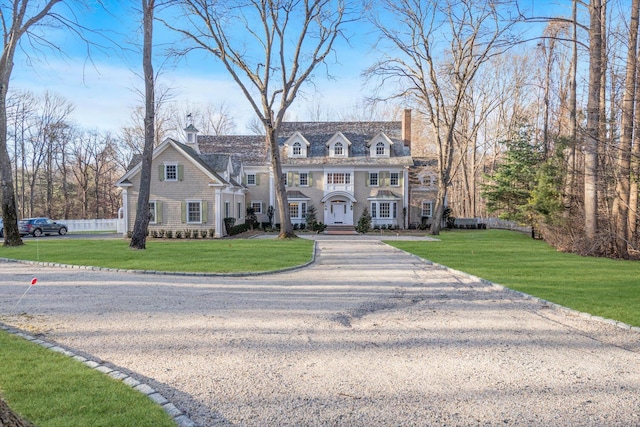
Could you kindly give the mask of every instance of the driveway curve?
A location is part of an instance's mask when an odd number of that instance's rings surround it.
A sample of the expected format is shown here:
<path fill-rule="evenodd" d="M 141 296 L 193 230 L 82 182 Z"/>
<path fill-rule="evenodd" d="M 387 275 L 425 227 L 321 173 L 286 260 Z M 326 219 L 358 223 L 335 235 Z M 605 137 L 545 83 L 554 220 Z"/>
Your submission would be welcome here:
<path fill-rule="evenodd" d="M 212 277 L 148 275 L 42 267 L 13 263 L 0 263 L 0 321 L 45 337 L 77 352 L 99 358 L 150 384 L 200 426 L 308 425 L 335 426 L 465 426 L 470 425 L 621 426 L 640 425 L 640 334 L 550 308 L 468 277 L 443 270 L 375 240 L 337 238 L 317 241 L 317 261 L 309 268 L 272 275 L 244 277 Z M 39 282 L 17 307 L 16 303 L 34 275 Z"/>

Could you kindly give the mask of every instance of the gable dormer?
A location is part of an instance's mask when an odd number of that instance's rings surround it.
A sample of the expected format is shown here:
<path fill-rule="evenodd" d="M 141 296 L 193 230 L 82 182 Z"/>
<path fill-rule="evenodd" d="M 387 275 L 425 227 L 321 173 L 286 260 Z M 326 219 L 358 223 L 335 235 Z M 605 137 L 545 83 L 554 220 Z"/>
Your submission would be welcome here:
<path fill-rule="evenodd" d="M 386 158 L 390 157 L 391 153 L 391 147 L 393 143 L 385 134 L 381 132 L 368 142 L 369 153 L 370 157 L 381 158 Z"/>
<path fill-rule="evenodd" d="M 329 152 L 329 157 L 345 158 L 350 156 L 349 154 L 351 143 L 341 132 L 337 132 L 326 144 L 328 148 Z"/>
<path fill-rule="evenodd" d="M 185 144 L 189 147 L 193 149 L 196 153 L 200 153 L 199 148 L 197 142 L 197 135 L 199 131 L 192 125 L 194 124 L 190 124 L 184 129 L 186 136 L 186 140 Z"/>
<path fill-rule="evenodd" d="M 287 148 L 287 154 L 289 158 L 304 158 L 308 157 L 308 150 L 310 143 L 304 137 L 300 132 L 296 132 L 286 140 L 285 145 Z"/>

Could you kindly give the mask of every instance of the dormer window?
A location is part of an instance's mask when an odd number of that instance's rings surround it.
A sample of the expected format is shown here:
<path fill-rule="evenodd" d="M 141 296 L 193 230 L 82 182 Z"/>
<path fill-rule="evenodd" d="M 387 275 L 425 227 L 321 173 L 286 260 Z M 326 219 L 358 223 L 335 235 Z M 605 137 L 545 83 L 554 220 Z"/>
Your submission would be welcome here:
<path fill-rule="evenodd" d="M 344 150 L 343 145 L 341 142 L 337 142 L 334 146 L 334 155 L 339 156 L 345 155 L 344 154 Z"/>
<path fill-rule="evenodd" d="M 379 133 L 367 143 L 368 150 L 371 157 L 390 157 L 391 151 L 391 146 L 393 145 L 393 141 L 387 137 L 384 133 Z"/>
<path fill-rule="evenodd" d="M 298 156 L 302 154 L 302 145 L 299 143 L 301 142 L 295 142 L 293 145 L 293 154 L 294 156 Z"/>
<path fill-rule="evenodd" d="M 309 152 L 308 152 L 310 144 L 304 137 L 300 132 L 296 132 L 285 141 L 285 147 L 286 153 L 289 157 L 298 158 L 305 158 L 308 156 Z"/>

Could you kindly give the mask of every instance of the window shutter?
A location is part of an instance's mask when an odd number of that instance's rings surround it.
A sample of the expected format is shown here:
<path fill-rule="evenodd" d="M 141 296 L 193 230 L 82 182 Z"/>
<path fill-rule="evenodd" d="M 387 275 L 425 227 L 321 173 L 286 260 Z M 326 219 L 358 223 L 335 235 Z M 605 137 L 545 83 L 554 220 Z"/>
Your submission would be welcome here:
<path fill-rule="evenodd" d="M 403 187 L 403 176 L 404 174 L 400 172 L 399 174 L 398 181 L 399 186 Z"/>
<path fill-rule="evenodd" d="M 163 219 L 162 212 L 163 205 L 162 202 L 158 201 L 156 201 L 156 222 L 157 224 L 161 224 Z"/>
<path fill-rule="evenodd" d="M 186 223 L 186 202 L 181 202 L 181 221 L 182 223 Z"/>
<path fill-rule="evenodd" d="M 288 172 L 287 175 L 287 186 L 293 186 L 293 174 L 292 172 Z"/>
<path fill-rule="evenodd" d="M 206 224 L 208 220 L 208 213 L 207 208 L 208 204 L 207 201 L 202 201 L 201 205 L 202 207 L 202 223 Z"/>
<path fill-rule="evenodd" d="M 164 181 L 164 166 L 165 165 L 161 164 L 159 165 L 158 166 L 158 177 L 159 181 Z"/>
<path fill-rule="evenodd" d="M 368 171 L 366 174 L 366 179 L 365 183 L 368 188 L 370 185 L 370 174 Z"/>
<path fill-rule="evenodd" d="M 390 185 L 390 172 L 386 172 L 384 173 L 385 177 L 385 185 L 388 186 Z"/>
<path fill-rule="evenodd" d="M 178 165 L 177 170 L 178 168 L 178 179 L 179 181 L 183 181 L 184 173 L 184 166 L 182 165 Z"/>
<path fill-rule="evenodd" d="M 243 184 L 246 185 L 248 184 L 248 177 L 246 173 L 243 178 Z"/>
<path fill-rule="evenodd" d="M 294 175 L 294 186 L 298 187 L 299 185 L 299 172 L 296 172 L 292 175 Z"/>
<path fill-rule="evenodd" d="M 255 176 L 255 184 L 256 186 L 260 185 L 260 174 L 256 173 Z"/>
<path fill-rule="evenodd" d="M 311 187 L 313 186 L 313 174 L 312 172 L 308 172 L 308 186 Z"/>

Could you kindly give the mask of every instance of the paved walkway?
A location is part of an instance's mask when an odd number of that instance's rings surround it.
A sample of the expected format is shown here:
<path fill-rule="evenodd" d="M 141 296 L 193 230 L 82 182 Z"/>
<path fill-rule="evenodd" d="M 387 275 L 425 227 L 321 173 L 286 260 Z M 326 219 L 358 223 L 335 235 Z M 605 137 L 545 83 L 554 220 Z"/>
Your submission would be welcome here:
<path fill-rule="evenodd" d="M 92 355 L 151 385 L 200 426 L 223 425 L 336 425 L 352 426 L 425 425 L 640 425 L 640 334 L 556 310 L 472 279 L 437 268 L 379 242 L 378 240 L 318 237 L 318 261 L 308 268 L 279 274 L 244 278 L 144 275 L 49 268 L 12 263 L 0 263 L 0 321 L 46 337 L 81 354 Z M 16 301 L 34 275 L 40 280 L 15 311 Z"/>

